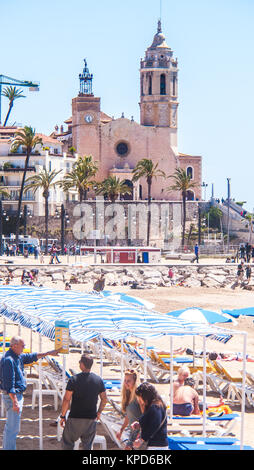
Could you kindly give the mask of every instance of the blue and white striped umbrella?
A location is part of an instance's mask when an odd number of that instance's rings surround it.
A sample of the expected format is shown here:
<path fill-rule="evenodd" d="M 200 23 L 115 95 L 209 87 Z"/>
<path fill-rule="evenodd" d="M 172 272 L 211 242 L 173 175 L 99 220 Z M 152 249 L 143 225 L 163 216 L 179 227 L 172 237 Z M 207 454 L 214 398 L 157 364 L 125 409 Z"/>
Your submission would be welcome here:
<path fill-rule="evenodd" d="M 132 304 L 136 305 L 134 306 L 144 307 L 150 310 L 154 308 L 154 304 L 146 300 L 127 295 L 126 293 L 116 292 L 116 293 L 109 291 L 102 291 L 101 294 L 105 297 L 109 298 L 110 300 L 119 301 L 119 300 Z"/>
<path fill-rule="evenodd" d="M 54 340 L 54 334 L 55 320 L 69 320 L 71 338 L 80 341 L 86 341 L 94 337 L 102 335 L 106 338 L 119 339 L 134 336 L 141 338 L 149 338 L 164 335 L 206 335 L 226 342 L 233 335 L 228 331 L 215 329 L 209 326 L 176 318 L 170 318 L 167 314 L 162 314 L 121 301 L 114 301 L 101 295 L 85 292 L 54 290 L 45 288 L 5 286 L 0 288 L 0 314 L 7 317 L 23 326 L 28 327 Z"/>
<path fill-rule="evenodd" d="M 172 317 L 179 318 L 180 318 L 194 322 L 209 324 L 219 323 L 232 322 L 230 318 L 225 315 L 220 314 L 216 312 L 211 311 L 196 307 L 190 307 L 192 308 L 187 308 L 185 309 L 169 312 L 166 314 Z"/>

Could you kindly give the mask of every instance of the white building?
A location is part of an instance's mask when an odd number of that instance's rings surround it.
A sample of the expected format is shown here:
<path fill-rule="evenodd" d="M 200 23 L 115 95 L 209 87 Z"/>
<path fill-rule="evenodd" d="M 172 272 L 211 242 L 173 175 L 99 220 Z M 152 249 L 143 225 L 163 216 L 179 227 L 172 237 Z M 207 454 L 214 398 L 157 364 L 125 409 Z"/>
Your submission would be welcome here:
<path fill-rule="evenodd" d="M 8 190 L 10 197 L 2 200 L 3 209 L 10 215 L 16 213 L 18 205 L 18 201 L 26 155 L 25 150 L 20 147 L 14 152 L 11 147 L 14 136 L 19 129 L 18 127 L 0 127 L 0 181 L 3 188 Z M 42 139 L 43 145 L 37 145 L 30 156 L 27 178 L 40 171 L 45 167 L 48 171 L 61 170 L 61 173 L 56 177 L 56 181 L 62 179 L 67 172 L 71 171 L 72 167 L 76 160 L 76 156 L 63 151 L 64 144 L 60 141 L 49 136 L 40 133 L 35 134 Z M 44 199 L 42 195 L 42 190 L 38 190 L 34 195 L 32 190 L 23 194 L 23 207 L 26 203 L 28 211 L 35 216 L 44 216 Z M 55 209 L 67 200 L 75 201 L 79 199 L 76 190 L 70 191 L 67 196 L 58 185 L 55 188 L 50 190 L 49 205 L 49 213 L 52 217 L 55 213 Z"/>

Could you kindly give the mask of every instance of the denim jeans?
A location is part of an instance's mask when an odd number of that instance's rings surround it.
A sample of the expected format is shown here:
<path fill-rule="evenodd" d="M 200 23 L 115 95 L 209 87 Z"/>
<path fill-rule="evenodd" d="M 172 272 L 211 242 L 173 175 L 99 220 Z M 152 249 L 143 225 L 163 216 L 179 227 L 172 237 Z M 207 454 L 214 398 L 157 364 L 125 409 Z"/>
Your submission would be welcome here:
<path fill-rule="evenodd" d="M 20 424 L 21 416 L 23 405 L 23 393 L 17 393 L 17 398 L 20 410 L 19 409 L 19 413 L 13 410 L 13 403 L 9 395 L 3 394 L 3 398 L 4 404 L 6 411 L 7 416 L 3 436 L 3 450 L 16 450 L 16 439 L 18 434 L 20 430 Z"/>

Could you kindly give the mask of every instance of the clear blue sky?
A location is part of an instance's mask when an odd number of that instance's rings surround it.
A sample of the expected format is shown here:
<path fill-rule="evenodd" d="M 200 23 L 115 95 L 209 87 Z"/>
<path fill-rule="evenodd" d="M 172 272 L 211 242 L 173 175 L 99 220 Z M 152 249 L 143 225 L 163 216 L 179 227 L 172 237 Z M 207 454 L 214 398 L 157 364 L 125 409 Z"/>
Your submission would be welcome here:
<path fill-rule="evenodd" d="M 39 93 L 24 92 L 27 97 L 16 101 L 10 121 L 33 126 L 37 132 L 50 133 L 56 124 L 61 125 L 71 114 L 71 101 L 79 91 L 78 75 L 83 69 L 83 59 L 87 58 L 89 69 L 94 75 L 94 94 L 101 97 L 102 111 L 120 118 L 122 111 L 129 119 L 132 115 L 139 123 L 139 71 L 140 59 L 151 44 L 160 14 L 160 0 L 97 0 L 93 1 L 81 0 L 22 0 L 0 0 L 1 46 L 0 51 L 0 74 L 23 80 L 38 80 L 41 84 Z M 253 159 L 254 71 L 253 51 L 254 47 L 254 0 L 162 0 L 162 28 L 169 45 L 178 59 L 179 71 L 179 152 L 203 156 L 203 180 L 208 184 L 207 195 L 211 196 L 211 184 L 214 183 L 215 197 L 227 196 L 227 177 L 231 177 L 231 195 L 238 201 L 247 200 L 246 208 L 252 211 L 254 207 L 253 175 L 254 171 Z M 7 100 L 2 97 L 3 117 L 7 111 Z"/>

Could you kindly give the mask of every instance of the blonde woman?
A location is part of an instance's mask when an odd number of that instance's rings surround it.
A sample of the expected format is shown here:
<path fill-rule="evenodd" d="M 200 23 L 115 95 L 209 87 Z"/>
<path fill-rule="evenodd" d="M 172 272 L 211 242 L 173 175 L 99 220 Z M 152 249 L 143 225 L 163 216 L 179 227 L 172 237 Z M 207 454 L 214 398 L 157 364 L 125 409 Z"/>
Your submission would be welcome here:
<path fill-rule="evenodd" d="M 124 375 L 124 379 L 122 387 L 122 398 L 121 405 L 122 411 L 125 415 L 125 418 L 120 430 L 117 434 L 117 437 L 120 441 L 124 429 L 131 425 L 132 423 L 137 421 L 140 417 L 142 413 L 136 396 L 136 389 L 138 385 L 138 376 L 136 370 L 126 370 Z M 129 437 L 125 444 L 125 450 L 132 450 L 132 443 L 136 438 L 137 432 L 130 429 Z"/>

